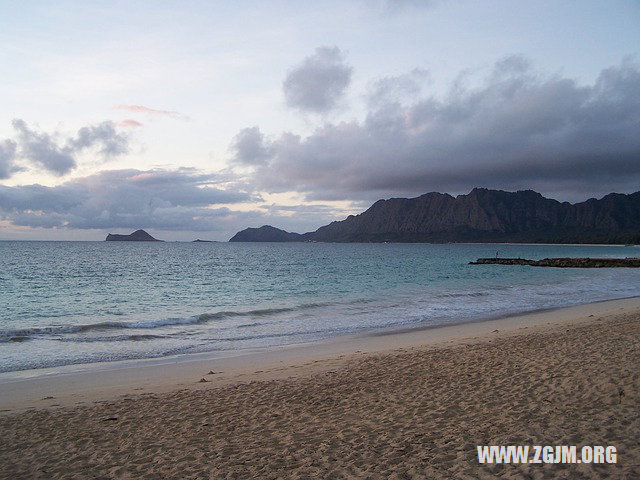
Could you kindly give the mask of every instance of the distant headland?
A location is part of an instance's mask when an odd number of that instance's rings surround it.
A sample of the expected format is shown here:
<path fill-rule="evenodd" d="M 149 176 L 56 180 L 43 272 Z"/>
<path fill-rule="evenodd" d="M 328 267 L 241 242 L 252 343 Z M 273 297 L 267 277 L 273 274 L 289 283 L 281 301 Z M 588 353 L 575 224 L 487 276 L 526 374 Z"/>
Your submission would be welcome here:
<path fill-rule="evenodd" d="M 128 235 L 118 234 L 113 234 L 109 233 L 106 238 L 106 241 L 125 241 L 148 242 L 161 242 L 164 240 L 159 240 L 155 238 L 145 231 L 140 229 Z"/>
<path fill-rule="evenodd" d="M 497 243 L 508 242 L 521 243 L 586 244 L 640 244 L 640 192 L 629 194 L 611 193 L 598 200 L 594 198 L 575 204 L 549 199 L 532 190 L 512 192 L 475 188 L 469 194 L 455 196 L 433 192 L 414 198 L 395 198 L 379 200 L 363 213 L 333 222 L 314 231 L 302 234 L 288 232 L 266 225 L 259 228 L 248 228 L 231 237 L 230 242 L 419 242 L 442 243 L 456 242 Z"/>

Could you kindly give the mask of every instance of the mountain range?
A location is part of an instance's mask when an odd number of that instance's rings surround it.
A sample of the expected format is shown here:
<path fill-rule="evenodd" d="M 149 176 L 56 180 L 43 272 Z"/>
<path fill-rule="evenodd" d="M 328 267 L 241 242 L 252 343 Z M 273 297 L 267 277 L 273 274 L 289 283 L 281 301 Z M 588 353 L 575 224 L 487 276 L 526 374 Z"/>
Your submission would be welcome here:
<path fill-rule="evenodd" d="M 530 190 L 512 192 L 475 188 L 468 194 L 455 196 L 433 192 L 414 198 L 394 198 L 376 201 L 369 209 L 358 215 L 352 215 L 341 221 L 335 221 L 312 232 L 301 234 L 288 232 L 266 225 L 259 228 L 248 228 L 231 237 L 230 242 L 303 242 L 308 241 L 329 242 L 497 242 L 544 243 L 607 243 L 640 244 L 640 191 L 632 194 L 611 193 L 600 199 L 592 199 L 573 204 L 543 197 L 540 193 Z"/>

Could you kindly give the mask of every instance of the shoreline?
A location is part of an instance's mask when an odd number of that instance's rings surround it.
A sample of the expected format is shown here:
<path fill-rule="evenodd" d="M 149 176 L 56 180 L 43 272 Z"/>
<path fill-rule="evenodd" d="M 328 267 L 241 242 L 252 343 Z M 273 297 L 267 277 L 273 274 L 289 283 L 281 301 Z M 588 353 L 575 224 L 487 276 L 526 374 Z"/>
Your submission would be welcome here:
<path fill-rule="evenodd" d="M 255 381 L 268 381 L 297 376 L 310 375 L 346 365 L 355 358 L 370 355 L 379 355 L 410 349 L 446 348 L 462 344 L 484 343 L 517 335 L 588 323 L 623 312 L 634 312 L 640 314 L 640 296 L 621 299 L 600 301 L 568 307 L 553 308 L 441 326 L 423 326 L 342 336 L 322 341 L 252 350 L 241 350 L 231 353 L 209 352 L 167 357 L 75 365 L 0 373 L 0 415 L 34 409 L 56 408 L 112 400 L 120 397 L 208 388 Z"/>
<path fill-rule="evenodd" d="M 260 347 L 250 347 L 233 350 L 215 350 L 190 353 L 182 353 L 163 356 L 155 356 L 86 363 L 75 363 L 46 367 L 32 368 L 0 372 L 0 386 L 4 383 L 46 376 L 64 375 L 91 371 L 112 370 L 150 366 L 169 363 L 174 364 L 205 360 L 214 361 L 251 355 L 265 354 L 270 352 L 347 342 L 365 338 L 434 330 L 450 327 L 458 327 L 469 324 L 482 323 L 516 317 L 523 317 L 602 303 L 639 299 L 640 296 L 630 296 L 589 302 L 565 306 L 555 306 L 508 313 L 497 313 L 472 319 L 466 319 L 443 324 L 426 324 L 420 323 L 405 325 L 399 325 L 376 328 L 369 328 L 353 333 L 344 333 L 324 338 L 302 342 Z"/>

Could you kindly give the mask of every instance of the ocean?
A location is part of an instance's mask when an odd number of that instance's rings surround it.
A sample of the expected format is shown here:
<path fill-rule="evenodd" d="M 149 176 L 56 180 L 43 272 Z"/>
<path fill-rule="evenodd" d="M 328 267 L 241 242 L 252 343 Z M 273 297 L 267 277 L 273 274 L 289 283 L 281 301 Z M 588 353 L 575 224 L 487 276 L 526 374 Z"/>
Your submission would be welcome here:
<path fill-rule="evenodd" d="M 29 242 L 1 241 L 0 246 L 0 372 L 207 352 L 232 355 L 240 351 L 319 341 L 347 334 L 364 334 L 399 329 L 454 324 L 531 311 L 640 295 L 640 269 L 561 269 L 520 266 L 467 265 L 478 257 L 518 257 L 536 259 L 548 257 L 623 257 L 640 256 L 638 247 L 465 244 L 183 243 L 89 242 Z"/>

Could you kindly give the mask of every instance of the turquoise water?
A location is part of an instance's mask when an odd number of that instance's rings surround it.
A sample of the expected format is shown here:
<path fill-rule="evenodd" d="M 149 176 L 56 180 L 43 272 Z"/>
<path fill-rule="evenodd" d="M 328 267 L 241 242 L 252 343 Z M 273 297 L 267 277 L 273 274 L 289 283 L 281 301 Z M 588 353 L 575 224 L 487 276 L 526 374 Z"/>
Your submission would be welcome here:
<path fill-rule="evenodd" d="M 516 245 L 346 244 L 298 243 L 280 244 L 206 243 L 24 242 L 0 242 L 0 372 L 15 370 L 210 351 L 223 352 L 321 340 L 340 335 L 398 328 L 440 325 L 479 320 L 500 315 L 640 295 L 640 269 L 553 269 L 518 266 L 468 266 L 468 262 L 479 257 L 493 256 L 535 258 L 566 256 L 617 257 L 640 256 L 640 249 L 632 247 Z"/>

